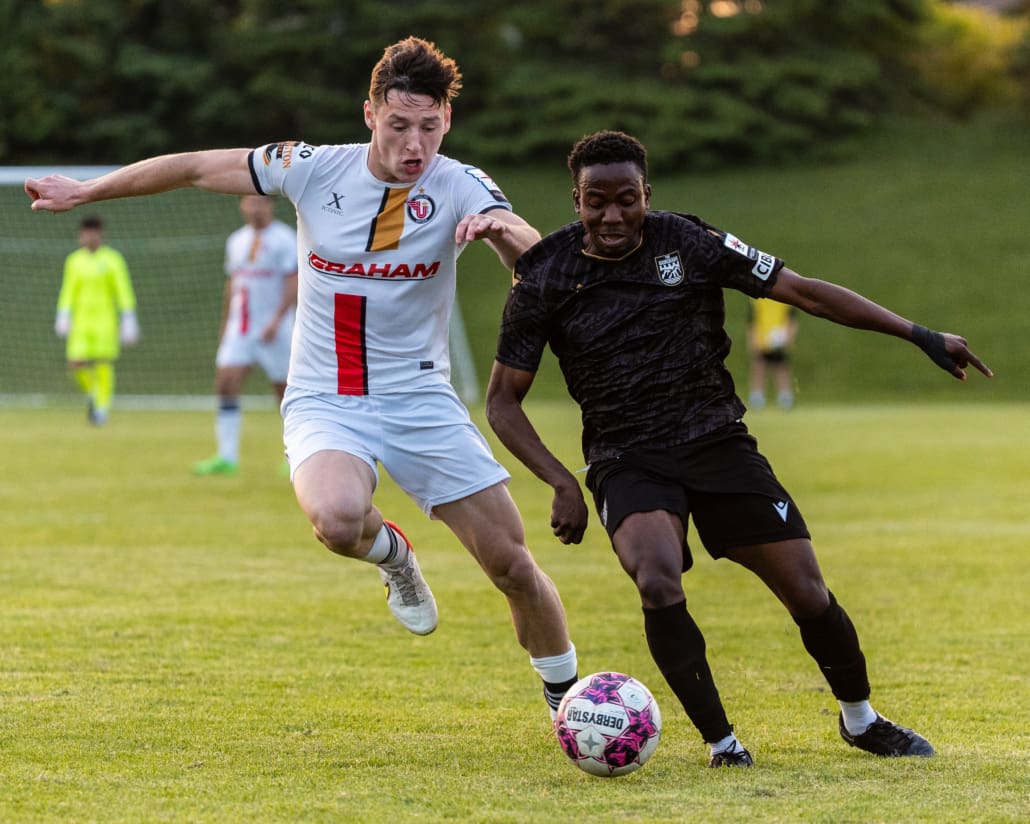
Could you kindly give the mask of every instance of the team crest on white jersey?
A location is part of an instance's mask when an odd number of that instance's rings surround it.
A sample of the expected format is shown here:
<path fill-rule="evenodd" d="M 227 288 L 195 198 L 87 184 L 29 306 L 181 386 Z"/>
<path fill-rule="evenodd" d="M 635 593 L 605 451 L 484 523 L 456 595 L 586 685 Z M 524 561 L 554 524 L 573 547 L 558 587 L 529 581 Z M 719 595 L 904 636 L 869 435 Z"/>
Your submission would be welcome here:
<path fill-rule="evenodd" d="M 670 286 L 675 286 L 680 284 L 684 279 L 684 268 L 678 250 L 655 258 L 655 262 L 657 267 L 659 277 L 663 284 Z"/>
<path fill-rule="evenodd" d="M 420 192 L 406 202 L 407 215 L 416 223 L 421 224 L 427 223 L 434 215 L 436 211 L 435 203 L 432 198 L 425 194 Z"/>

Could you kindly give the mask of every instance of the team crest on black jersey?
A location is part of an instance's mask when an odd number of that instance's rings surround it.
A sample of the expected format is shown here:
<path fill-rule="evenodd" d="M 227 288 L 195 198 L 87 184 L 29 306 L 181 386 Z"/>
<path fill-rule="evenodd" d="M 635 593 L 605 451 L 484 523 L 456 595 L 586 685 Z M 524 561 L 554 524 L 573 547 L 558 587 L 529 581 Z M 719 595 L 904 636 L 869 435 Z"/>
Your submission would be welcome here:
<path fill-rule="evenodd" d="M 435 203 L 432 198 L 421 192 L 406 201 L 406 208 L 408 216 L 416 223 L 421 224 L 427 223 L 434 215 L 436 211 Z"/>
<path fill-rule="evenodd" d="M 666 286 L 675 286 L 680 284 L 684 279 L 684 268 L 678 250 L 655 258 L 659 278 Z"/>

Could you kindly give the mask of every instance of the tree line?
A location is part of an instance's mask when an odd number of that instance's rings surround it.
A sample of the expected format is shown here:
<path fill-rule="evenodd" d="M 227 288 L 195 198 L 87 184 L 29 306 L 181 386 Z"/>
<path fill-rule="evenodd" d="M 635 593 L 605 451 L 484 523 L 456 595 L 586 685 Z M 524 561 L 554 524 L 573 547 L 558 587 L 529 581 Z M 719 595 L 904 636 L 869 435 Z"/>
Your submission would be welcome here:
<path fill-rule="evenodd" d="M 460 63 L 465 79 L 447 149 L 476 162 L 498 164 L 564 156 L 574 139 L 598 128 L 621 128 L 645 139 L 654 167 L 694 168 L 846 154 L 881 115 L 913 104 L 956 110 L 960 105 L 934 89 L 955 89 L 949 71 L 969 85 L 969 67 L 925 60 L 928 47 L 950 54 L 956 30 L 943 3 L 926 0 L 864 0 L 860 3 L 829 3 L 817 0 L 527 0 L 509 4 L 472 0 L 297 0 L 289 4 L 260 0 L 0 0 L 5 23 L 0 37 L 0 163 L 123 163 L 145 155 L 222 146 L 247 146 L 296 137 L 312 143 L 362 141 L 368 136 L 360 113 L 371 69 L 387 44 L 411 33 L 430 39 Z M 1005 66 L 984 68 L 992 88 L 1006 81 L 1020 88 L 1020 54 L 1026 55 L 1025 25 L 1006 41 Z M 983 58 L 965 30 L 966 63 Z M 972 88 L 973 102 L 995 99 L 979 87 Z M 1002 47 L 988 35 L 988 48 Z"/>

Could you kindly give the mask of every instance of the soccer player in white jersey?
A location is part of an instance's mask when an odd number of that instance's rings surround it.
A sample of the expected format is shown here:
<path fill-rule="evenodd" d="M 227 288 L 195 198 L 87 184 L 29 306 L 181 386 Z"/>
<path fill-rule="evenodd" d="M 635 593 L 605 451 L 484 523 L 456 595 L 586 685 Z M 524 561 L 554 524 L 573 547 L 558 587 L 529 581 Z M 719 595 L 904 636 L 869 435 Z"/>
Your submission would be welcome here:
<path fill-rule="evenodd" d="M 544 683 L 544 693 L 552 712 L 576 676 L 576 659 L 559 593 L 526 547 L 523 522 L 507 488 L 508 473 L 496 460 L 448 383 L 447 328 L 453 302 L 456 257 L 468 242 L 483 239 L 510 271 L 517 257 L 541 236 L 516 214 L 486 173 L 437 154 L 451 123 L 451 101 L 462 85 L 457 64 L 426 41 L 411 37 L 389 46 L 373 70 L 363 116 L 371 134 L 368 144 L 316 147 L 295 141 L 256 148 L 200 151 L 149 158 L 85 183 L 56 175 L 25 181 L 34 210 L 62 211 L 96 200 L 157 193 L 185 186 L 230 194 L 284 194 L 296 204 L 298 218 L 298 305 L 288 385 L 283 406 L 285 440 L 296 497 L 318 537 L 332 552 L 374 563 L 386 584 L 388 605 L 403 625 L 416 634 L 430 634 L 437 625 L 437 607 L 403 532 L 384 518 L 372 500 L 381 464 L 426 513 L 445 522 L 508 600 L 516 636 Z"/>
<path fill-rule="evenodd" d="M 255 363 L 261 366 L 271 384 L 276 403 L 281 404 L 286 387 L 297 290 L 297 242 L 295 230 L 274 216 L 274 199 L 259 195 L 245 195 L 240 200 L 240 210 L 246 224 L 233 232 L 226 241 L 225 260 L 226 286 L 219 348 L 216 355 L 216 389 L 219 399 L 215 430 L 217 446 L 216 454 L 195 464 L 192 471 L 198 475 L 234 475 L 238 471 L 242 415 L 239 399 L 245 379 Z"/>

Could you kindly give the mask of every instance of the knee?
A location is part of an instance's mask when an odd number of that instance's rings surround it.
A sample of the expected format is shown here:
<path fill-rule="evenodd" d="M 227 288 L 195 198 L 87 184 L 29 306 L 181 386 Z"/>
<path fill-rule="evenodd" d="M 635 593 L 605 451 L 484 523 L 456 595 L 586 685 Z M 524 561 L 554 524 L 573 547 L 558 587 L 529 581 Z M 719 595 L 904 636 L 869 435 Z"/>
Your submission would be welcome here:
<path fill-rule="evenodd" d="M 363 547 L 364 527 L 364 519 L 354 516 L 350 516 L 338 510 L 331 509 L 317 511 L 311 514 L 310 519 L 315 537 L 330 550 L 338 554 L 354 557 L 363 555 L 362 549 L 368 549 Z"/>
<path fill-rule="evenodd" d="M 792 617 L 797 621 L 802 621 L 819 617 L 825 613 L 831 603 L 830 592 L 820 575 L 816 577 L 800 579 L 790 589 L 785 600 L 785 604 Z"/>
<path fill-rule="evenodd" d="M 510 549 L 503 553 L 498 553 L 483 560 L 483 568 L 494 585 L 506 596 L 520 598 L 537 591 L 546 578 L 525 546 Z"/>
<path fill-rule="evenodd" d="M 678 603 L 685 598 L 681 576 L 677 574 L 670 574 L 660 569 L 644 569 L 638 571 L 634 578 L 640 597 L 642 606 L 646 608 L 659 608 Z"/>

